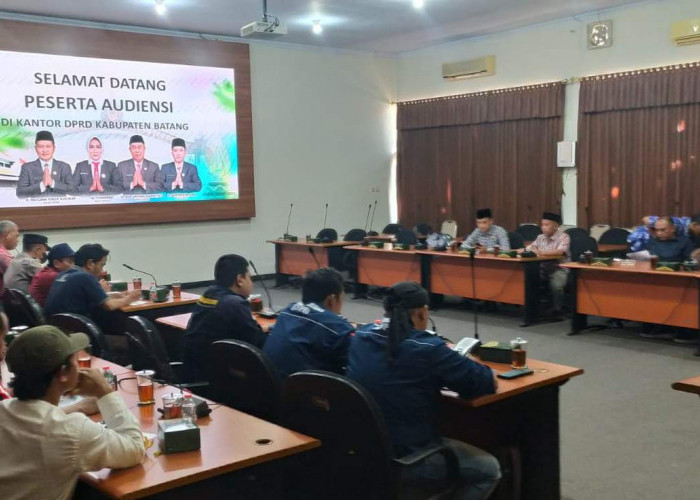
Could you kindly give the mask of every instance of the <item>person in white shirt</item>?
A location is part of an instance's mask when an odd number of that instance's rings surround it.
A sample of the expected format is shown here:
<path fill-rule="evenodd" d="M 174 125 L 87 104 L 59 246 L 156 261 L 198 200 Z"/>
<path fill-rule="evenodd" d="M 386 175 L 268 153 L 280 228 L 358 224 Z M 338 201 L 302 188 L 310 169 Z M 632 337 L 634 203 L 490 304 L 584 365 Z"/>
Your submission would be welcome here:
<path fill-rule="evenodd" d="M 26 331 L 13 341 L 7 351 L 6 360 L 9 369 L 15 376 L 12 385 L 15 398 L 0 402 L 0 441 L 3 451 L 0 455 L 0 488 L 3 500 L 57 499 L 62 500 L 71 498 L 79 473 L 107 468 L 124 468 L 139 465 L 145 454 L 143 437 L 137 420 L 129 411 L 123 399 L 113 390 L 97 369 L 78 369 L 77 353 L 89 345 L 88 337 L 81 333 L 67 335 L 51 325 L 43 325 Z M 95 397 L 106 427 L 80 413 L 67 414 L 58 407 L 60 397 L 67 393 Z"/>

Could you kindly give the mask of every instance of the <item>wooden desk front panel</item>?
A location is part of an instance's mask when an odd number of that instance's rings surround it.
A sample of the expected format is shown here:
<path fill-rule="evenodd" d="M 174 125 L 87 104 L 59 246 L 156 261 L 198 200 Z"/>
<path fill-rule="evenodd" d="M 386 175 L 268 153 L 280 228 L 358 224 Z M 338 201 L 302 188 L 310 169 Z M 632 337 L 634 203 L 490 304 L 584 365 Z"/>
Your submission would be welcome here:
<path fill-rule="evenodd" d="M 302 276 L 308 271 L 315 269 L 320 266 L 323 267 L 329 266 L 328 252 L 326 248 L 319 246 L 310 247 L 305 245 L 285 245 L 283 244 L 278 246 L 279 250 L 279 273 Z M 311 247 L 319 264 L 318 265 L 309 251 Z"/>
<path fill-rule="evenodd" d="M 699 327 L 698 280 L 694 277 L 655 273 L 615 272 L 591 269 L 579 269 L 577 281 L 577 313 L 697 329 Z"/>
<path fill-rule="evenodd" d="M 453 295 L 469 298 L 521 305 L 525 304 L 525 276 L 522 264 L 505 259 L 476 259 L 474 263 L 476 278 L 476 298 L 473 293 L 471 263 L 469 259 L 465 258 L 442 257 L 433 255 L 430 268 L 430 292 L 438 294 Z"/>
<path fill-rule="evenodd" d="M 362 251 L 358 251 L 357 272 L 357 282 L 369 285 L 389 287 L 398 282 L 407 281 L 421 282 L 420 256 L 414 253 L 403 253 L 399 251 L 385 251 L 381 250 L 375 251 Z"/>

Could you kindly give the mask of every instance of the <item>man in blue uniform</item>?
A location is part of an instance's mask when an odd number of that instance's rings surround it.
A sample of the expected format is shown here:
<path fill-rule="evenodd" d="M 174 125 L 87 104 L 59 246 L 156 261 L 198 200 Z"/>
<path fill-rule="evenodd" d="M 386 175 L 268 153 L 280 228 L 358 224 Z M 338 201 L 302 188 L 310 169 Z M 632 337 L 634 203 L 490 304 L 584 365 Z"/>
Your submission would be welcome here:
<path fill-rule="evenodd" d="M 184 377 L 186 382 L 202 381 L 207 379 L 208 352 L 210 344 L 216 341 L 226 339 L 234 339 L 247 342 L 261 349 L 266 339 L 265 333 L 253 317 L 247 298 L 253 290 L 252 278 L 248 268 L 248 261 L 240 255 L 228 254 L 220 257 L 215 264 L 215 284 L 206 290 L 195 306 L 184 336 Z"/>
<path fill-rule="evenodd" d="M 486 452 L 462 442 L 440 437 L 433 424 L 436 419 L 441 388 L 447 387 L 458 392 L 462 397 L 470 398 L 495 392 L 496 382 L 491 369 L 467 358 L 450 349 L 441 338 L 425 331 L 428 320 L 429 293 L 414 282 L 400 282 L 391 287 L 384 301 L 385 317 L 382 324 L 365 326 L 357 331 L 350 345 L 347 376 L 361 384 L 372 394 L 383 413 L 396 455 L 402 456 L 435 443 L 445 443 L 457 453 L 461 474 L 465 482 L 464 488 L 456 498 L 475 500 L 488 498 L 500 479 L 500 469 L 497 460 Z M 421 480 L 439 479 L 444 477 L 444 458 L 436 456 L 407 472 L 411 477 Z"/>
<path fill-rule="evenodd" d="M 302 284 L 302 300 L 289 305 L 280 313 L 274 328 L 266 342 L 263 350 L 270 358 L 281 377 L 285 378 L 295 372 L 311 369 L 327 370 L 342 374 L 346 366 L 348 349 L 352 333 L 354 329 L 350 323 L 340 316 L 344 295 L 343 277 L 337 270 L 328 267 L 310 271 L 304 278 Z"/>

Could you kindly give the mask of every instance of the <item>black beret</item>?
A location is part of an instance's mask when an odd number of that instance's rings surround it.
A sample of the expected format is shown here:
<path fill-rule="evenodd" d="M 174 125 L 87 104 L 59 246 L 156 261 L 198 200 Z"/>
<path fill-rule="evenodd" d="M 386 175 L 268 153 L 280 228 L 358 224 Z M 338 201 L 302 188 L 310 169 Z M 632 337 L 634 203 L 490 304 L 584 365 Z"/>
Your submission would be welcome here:
<path fill-rule="evenodd" d="M 180 147 L 186 148 L 186 144 L 184 140 L 180 138 L 176 138 L 172 140 L 171 148 Z"/>
<path fill-rule="evenodd" d="M 145 144 L 145 143 L 142 136 L 140 135 L 132 135 L 130 139 L 129 144 L 140 143 Z"/>
<path fill-rule="evenodd" d="M 562 221 L 561 216 L 558 214 L 548 212 L 544 212 L 542 215 L 542 219 L 552 221 L 560 225 L 561 225 Z"/>
<path fill-rule="evenodd" d="M 492 212 L 490 208 L 485 208 L 481 209 L 478 209 L 476 213 L 476 219 L 491 218 L 492 218 Z"/>
<path fill-rule="evenodd" d="M 44 235 L 32 233 L 24 233 L 22 241 L 24 246 L 35 244 L 42 244 L 49 248 L 48 243 L 48 238 Z"/>
<path fill-rule="evenodd" d="M 36 135 L 36 137 L 35 142 L 42 141 L 49 141 L 54 142 L 54 138 L 51 132 L 47 131 L 43 130 L 45 131 L 39 131 Z"/>

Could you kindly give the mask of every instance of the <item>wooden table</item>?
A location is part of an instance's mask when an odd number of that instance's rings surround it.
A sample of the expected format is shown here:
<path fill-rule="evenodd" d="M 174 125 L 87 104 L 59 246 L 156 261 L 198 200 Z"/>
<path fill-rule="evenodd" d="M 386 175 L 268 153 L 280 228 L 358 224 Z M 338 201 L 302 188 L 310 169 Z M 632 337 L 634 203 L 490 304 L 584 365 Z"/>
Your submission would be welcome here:
<path fill-rule="evenodd" d="M 183 333 L 186 329 L 192 314 L 193 313 L 190 312 L 171 316 L 160 317 L 155 320 L 158 325 L 160 333 L 171 361 L 182 361 L 183 357 Z M 254 317 L 261 327 L 272 327 L 275 323 L 275 319 L 264 318 L 254 313 Z"/>
<path fill-rule="evenodd" d="M 560 499 L 559 388 L 571 378 L 583 374 L 582 369 L 529 359 L 528 366 L 534 370 L 534 374 L 512 380 L 498 379 L 499 387 L 495 394 L 467 400 L 452 395 L 444 394 L 441 400 L 440 428 L 443 435 L 464 441 L 494 453 L 507 447 L 517 448 L 520 453 L 522 469 L 521 499 Z M 484 363 L 499 372 L 511 370 L 508 364 Z"/>
<path fill-rule="evenodd" d="M 318 447 L 321 443 L 315 439 L 286 429 L 224 406 L 214 406 L 211 416 L 197 419 L 201 434 L 201 449 L 196 451 L 156 456 L 157 443 L 147 451 L 147 456 L 141 465 L 123 470 L 104 469 L 100 471 L 82 474 L 80 479 L 84 484 L 110 498 L 131 499 L 141 498 L 168 491 L 168 498 L 194 498 L 192 491 L 186 493 L 188 485 L 194 485 L 191 489 L 200 494 L 207 493 L 210 498 L 222 498 L 231 492 L 218 491 L 219 496 L 211 496 L 212 492 L 204 481 L 245 468 L 275 460 Z M 143 432 L 155 434 L 159 415 L 156 410 L 163 395 L 178 391 L 175 387 L 156 385 L 155 392 L 156 405 L 139 407 L 137 389 L 135 379 L 120 381 L 119 391 L 132 412 L 138 419 Z M 128 371 L 118 379 L 129 377 L 134 373 Z M 93 420 L 100 420 L 102 416 L 94 416 Z"/>
<path fill-rule="evenodd" d="M 573 290 L 572 299 L 572 333 L 578 333 L 586 328 L 588 315 L 697 329 L 700 325 L 700 309 L 699 302 L 700 272 L 668 272 L 652 270 L 648 262 L 635 262 L 633 266 L 625 266 L 616 261 L 611 266 L 606 267 L 575 263 L 562 264 L 571 270 Z"/>
<path fill-rule="evenodd" d="M 700 376 L 690 378 L 686 379 L 676 382 L 672 384 L 672 388 L 679 391 L 691 393 L 700 396 Z"/>
<path fill-rule="evenodd" d="M 351 272 L 355 280 L 355 296 L 364 296 L 369 285 L 385 287 L 389 287 L 400 281 L 414 281 L 420 283 L 422 279 L 421 262 L 421 256 L 414 250 L 387 250 L 370 246 L 354 245 L 345 248 L 349 251 L 353 251 L 357 253 L 354 263 L 355 269 Z"/>
<path fill-rule="evenodd" d="M 291 276 L 303 276 L 307 271 L 323 267 L 333 267 L 338 268 L 342 265 L 343 248 L 360 242 L 337 241 L 329 243 L 316 243 L 301 241 L 291 242 L 278 239 L 267 241 L 275 245 L 275 256 L 276 284 L 278 286 L 285 284 Z"/>
<path fill-rule="evenodd" d="M 201 295 L 182 291 L 180 298 L 176 299 L 172 297 L 172 292 L 170 292 L 166 301 L 160 302 L 154 302 L 149 299 L 147 300 L 138 300 L 125 307 L 121 308 L 123 312 L 131 314 L 139 314 L 145 311 L 151 311 L 155 309 L 166 308 L 176 308 L 182 306 L 190 306 L 195 304 Z"/>

